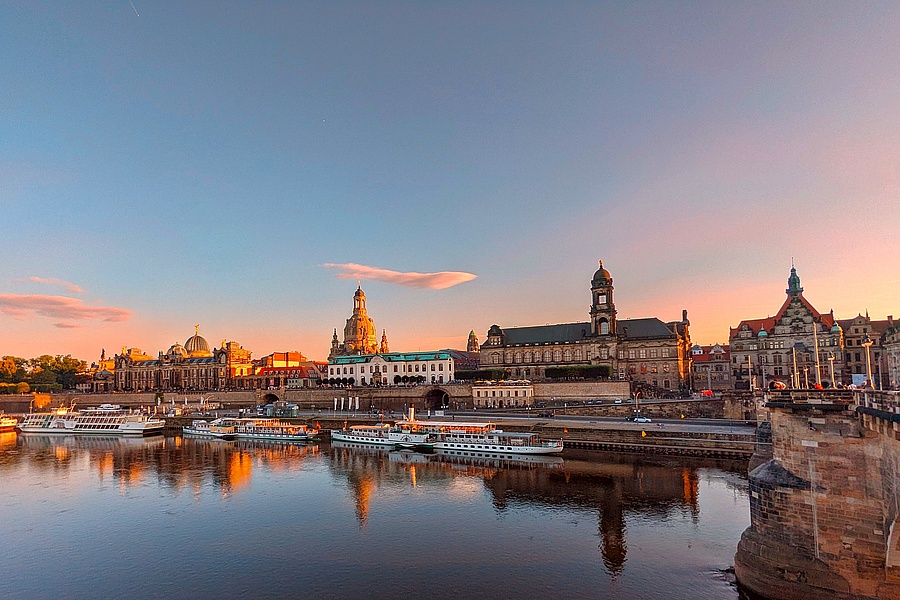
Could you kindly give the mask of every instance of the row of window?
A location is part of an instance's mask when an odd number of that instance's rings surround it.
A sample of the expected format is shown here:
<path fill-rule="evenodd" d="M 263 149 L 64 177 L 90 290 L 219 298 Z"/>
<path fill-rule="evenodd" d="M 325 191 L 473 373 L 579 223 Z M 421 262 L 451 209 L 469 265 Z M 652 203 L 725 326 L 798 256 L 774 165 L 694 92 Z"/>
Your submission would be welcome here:
<path fill-rule="evenodd" d="M 408 372 L 420 372 L 420 364 L 417 362 L 414 366 L 405 364 L 401 365 L 393 365 L 393 373 Z M 349 367 L 345 366 L 341 372 L 342 367 L 329 367 L 329 375 L 354 374 L 354 366 Z M 388 373 L 388 366 L 385 365 L 383 372 L 379 365 L 368 365 L 368 373 Z M 430 363 L 430 370 L 433 371 L 444 372 L 444 363 Z M 428 372 L 428 364 L 421 364 L 421 372 Z M 359 370 L 360 374 L 366 373 L 366 365 L 360 365 Z M 451 365 L 447 364 L 447 370 L 449 371 Z M 403 366 L 402 370 L 398 367 Z"/>
<path fill-rule="evenodd" d="M 506 352 L 503 356 L 503 364 L 514 364 L 548 362 L 578 362 L 593 359 L 590 352 L 583 353 L 581 349 L 572 350 L 548 349 L 543 351 L 510 352 Z M 670 348 L 641 348 L 627 350 L 628 359 L 670 358 Z M 603 360 L 609 360 L 609 354 L 608 348 L 600 347 L 598 359 Z M 501 364 L 501 356 L 498 352 L 491 355 L 491 364 Z M 624 361 L 626 354 L 625 350 L 619 350 L 618 358 Z"/>
<path fill-rule="evenodd" d="M 484 390 L 482 395 L 482 390 L 475 390 L 475 397 L 520 397 L 519 391 L 521 391 L 521 397 L 528 397 L 528 390 Z"/>

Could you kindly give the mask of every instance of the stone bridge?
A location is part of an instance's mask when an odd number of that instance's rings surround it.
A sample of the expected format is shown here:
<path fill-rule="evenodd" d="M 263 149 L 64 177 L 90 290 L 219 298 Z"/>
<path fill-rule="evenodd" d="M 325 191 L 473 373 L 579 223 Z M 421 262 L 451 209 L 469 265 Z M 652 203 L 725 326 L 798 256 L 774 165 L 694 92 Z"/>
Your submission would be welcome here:
<path fill-rule="evenodd" d="M 751 526 L 744 532 L 735 557 L 735 572 L 743 586 L 771 598 L 900 598 L 900 392 L 844 392 L 837 390 L 830 392 L 788 392 L 762 397 L 771 425 L 771 457 L 750 473 Z"/>

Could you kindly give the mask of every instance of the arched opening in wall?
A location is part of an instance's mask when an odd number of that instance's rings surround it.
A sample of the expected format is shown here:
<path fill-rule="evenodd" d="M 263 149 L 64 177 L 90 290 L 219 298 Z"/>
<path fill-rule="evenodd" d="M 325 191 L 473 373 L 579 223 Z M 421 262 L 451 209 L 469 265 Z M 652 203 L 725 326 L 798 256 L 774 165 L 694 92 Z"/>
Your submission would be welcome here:
<path fill-rule="evenodd" d="M 609 321 L 605 318 L 601 318 L 599 322 L 598 333 L 601 335 L 609 335 Z"/>
<path fill-rule="evenodd" d="M 442 410 L 449 407 L 450 400 L 450 396 L 445 390 L 438 388 L 431 389 L 426 395 L 424 404 L 427 410 Z"/>
<path fill-rule="evenodd" d="M 280 401 L 279 397 L 272 393 L 266 393 L 262 398 L 262 405 L 271 404 Z"/>

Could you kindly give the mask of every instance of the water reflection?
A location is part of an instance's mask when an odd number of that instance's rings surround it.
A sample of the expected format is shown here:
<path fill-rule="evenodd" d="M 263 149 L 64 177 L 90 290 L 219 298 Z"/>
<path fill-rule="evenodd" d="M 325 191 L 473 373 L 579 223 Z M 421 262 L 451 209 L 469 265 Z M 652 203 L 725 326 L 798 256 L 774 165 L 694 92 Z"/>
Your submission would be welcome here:
<path fill-rule="evenodd" d="M 458 477 L 478 478 L 498 512 L 515 505 L 537 506 L 552 511 L 575 509 L 591 511 L 597 515 L 600 554 L 606 571 L 615 576 L 623 571 L 628 555 L 627 526 L 630 517 L 666 519 L 673 516 L 688 516 L 695 525 L 699 519 L 699 468 L 717 468 L 731 474 L 730 485 L 745 489 L 746 464 L 736 461 L 690 460 L 618 455 L 610 453 L 569 453 L 565 460 L 557 456 L 498 455 L 468 452 L 424 454 L 406 451 L 389 450 L 353 443 L 333 442 L 330 447 L 330 469 L 346 478 L 360 527 L 365 527 L 373 500 L 382 486 L 391 487 L 401 483 L 415 488 L 426 482 L 439 485 Z"/>
<path fill-rule="evenodd" d="M 171 437 L 136 439 L 116 437 L 0 436 L 0 479 L 5 486 L 0 518 L 11 525 L 0 536 L 0 560 L 13 575 L 13 590 L 41 581 L 36 597 L 115 597 L 122 573 L 140 564 L 131 576 L 157 597 L 213 596 L 288 597 L 299 596 L 390 598 L 411 585 L 435 598 L 564 596 L 661 599 L 669 597 L 717 598 L 738 596 L 723 576 L 748 517 L 745 463 L 566 452 L 565 458 L 397 452 L 350 444 L 309 445 Z M 38 557 L 49 550 L 53 563 L 73 566 L 64 573 L 37 569 Z M 273 557 L 283 557 L 293 568 L 272 569 Z M 310 549 L 307 539 L 327 540 Z"/>
<path fill-rule="evenodd" d="M 262 441 L 245 441 L 229 442 L 177 437 L 153 437 L 38 435 L 17 435 L 13 433 L 0 436 L 0 471 L 26 463 L 32 468 L 62 472 L 72 469 L 82 460 L 86 460 L 90 470 L 102 482 L 111 477 L 124 490 L 141 484 L 148 476 L 172 490 L 191 489 L 198 494 L 203 487 L 211 486 L 225 496 L 249 486 L 254 466 L 261 466 L 272 471 L 296 470 L 304 457 L 318 452 L 318 446 Z"/>

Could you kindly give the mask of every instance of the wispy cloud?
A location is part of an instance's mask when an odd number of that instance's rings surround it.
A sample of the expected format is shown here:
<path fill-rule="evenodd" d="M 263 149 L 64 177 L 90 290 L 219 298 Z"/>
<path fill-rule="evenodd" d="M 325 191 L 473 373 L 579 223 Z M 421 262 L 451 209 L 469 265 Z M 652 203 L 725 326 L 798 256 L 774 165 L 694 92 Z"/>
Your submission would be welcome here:
<path fill-rule="evenodd" d="M 84 289 L 77 285 L 68 281 L 56 278 L 46 278 L 34 276 L 27 277 L 29 278 L 17 280 L 18 283 L 22 283 L 27 281 L 51 285 L 59 286 L 70 292 L 78 294 L 84 293 Z"/>
<path fill-rule="evenodd" d="M 475 279 L 477 275 L 465 272 L 446 271 L 433 273 L 401 272 L 373 267 L 352 263 L 336 264 L 327 262 L 324 267 L 341 270 L 335 277 L 343 279 L 362 279 L 376 281 L 408 287 L 430 289 L 445 289 Z"/>
<path fill-rule="evenodd" d="M 58 328 L 65 329 L 69 329 L 81 328 L 85 327 L 82 325 L 71 323 L 65 323 L 61 322 L 59 323 L 54 323 L 54 326 Z"/>
<path fill-rule="evenodd" d="M 34 295 L 0 294 L 0 312 L 17 319 L 24 320 L 34 315 L 48 317 L 65 321 L 99 320 L 111 322 L 125 321 L 131 316 L 132 311 L 122 308 L 85 305 L 81 299 L 58 296 Z M 59 323 L 56 325 L 66 327 L 69 323 Z"/>

